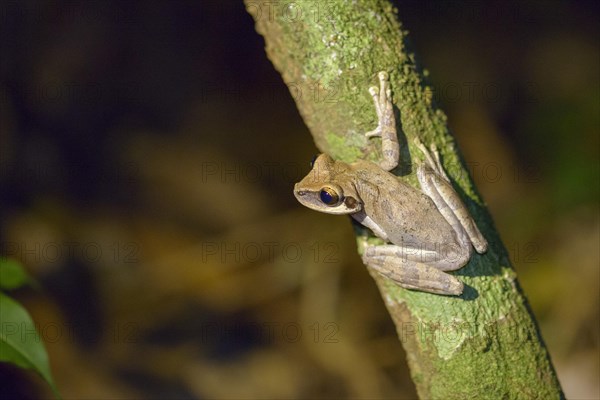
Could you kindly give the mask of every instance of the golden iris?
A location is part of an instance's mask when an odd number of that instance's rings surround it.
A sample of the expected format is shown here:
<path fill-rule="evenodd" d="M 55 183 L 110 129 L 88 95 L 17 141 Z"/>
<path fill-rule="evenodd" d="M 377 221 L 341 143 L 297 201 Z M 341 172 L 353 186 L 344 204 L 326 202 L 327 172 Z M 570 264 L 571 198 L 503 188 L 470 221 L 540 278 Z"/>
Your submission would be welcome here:
<path fill-rule="evenodd" d="M 321 189 L 320 194 L 320 198 L 323 203 L 329 206 L 333 206 L 337 204 L 339 202 L 340 198 L 340 197 L 337 192 L 333 189 L 328 187 L 325 187 Z"/>

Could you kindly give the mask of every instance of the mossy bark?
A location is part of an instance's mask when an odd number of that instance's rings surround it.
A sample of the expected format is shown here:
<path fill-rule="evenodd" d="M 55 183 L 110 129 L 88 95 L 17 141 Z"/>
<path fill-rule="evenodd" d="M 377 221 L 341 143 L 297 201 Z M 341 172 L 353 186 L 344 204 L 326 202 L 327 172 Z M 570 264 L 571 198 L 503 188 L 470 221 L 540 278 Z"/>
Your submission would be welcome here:
<path fill-rule="evenodd" d="M 397 328 L 398 335 L 406 350 L 413 379 L 421 398 L 457 399 L 472 398 L 528 398 L 555 399 L 564 397 L 548 354 L 504 248 L 490 217 L 470 177 L 446 122 L 446 115 L 432 103 L 432 89 L 427 86 L 406 44 L 406 34 L 398 20 L 398 10 L 385 0 L 272 2 L 245 0 L 247 9 L 255 19 L 257 31 L 264 36 L 268 56 L 285 81 L 319 149 L 337 159 L 351 162 L 360 158 L 375 160 L 380 157 L 380 140 L 366 140 L 363 133 L 376 127 L 376 116 L 367 87 L 377 85 L 377 71 L 389 72 L 401 147 L 401 164 L 394 172 L 416 186 L 412 165 L 419 161 L 410 157 L 422 157 L 411 140 L 418 136 L 424 144 L 435 143 L 440 151 L 445 168 L 490 245 L 486 255 L 475 254 L 467 265 L 455 273 L 466 284 L 462 297 L 441 296 L 403 289 L 371 271 Z M 359 252 L 367 241 L 375 241 L 366 229 L 356 227 Z"/>

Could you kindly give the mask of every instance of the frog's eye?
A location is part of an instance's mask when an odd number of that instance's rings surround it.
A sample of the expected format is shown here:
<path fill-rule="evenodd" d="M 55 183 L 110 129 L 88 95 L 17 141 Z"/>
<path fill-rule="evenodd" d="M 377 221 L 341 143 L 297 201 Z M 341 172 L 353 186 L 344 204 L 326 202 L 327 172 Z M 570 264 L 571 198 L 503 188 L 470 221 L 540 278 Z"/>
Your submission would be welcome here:
<path fill-rule="evenodd" d="M 320 198 L 323 203 L 329 206 L 333 206 L 338 204 L 340 199 L 340 195 L 333 189 L 329 187 L 325 187 L 321 189 L 320 194 Z"/>
<path fill-rule="evenodd" d="M 320 154 L 315 154 L 317 155 L 314 155 L 310 163 L 311 168 L 314 167 L 314 164 L 317 159 L 319 155 Z"/>

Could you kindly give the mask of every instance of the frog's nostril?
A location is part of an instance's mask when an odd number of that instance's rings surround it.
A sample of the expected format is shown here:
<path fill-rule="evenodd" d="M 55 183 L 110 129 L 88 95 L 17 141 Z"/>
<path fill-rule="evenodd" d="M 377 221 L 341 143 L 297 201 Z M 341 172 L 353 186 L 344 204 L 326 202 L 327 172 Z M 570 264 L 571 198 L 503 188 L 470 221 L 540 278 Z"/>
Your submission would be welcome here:
<path fill-rule="evenodd" d="M 304 196 L 306 192 L 304 191 L 297 191 L 297 194 L 300 196 Z"/>

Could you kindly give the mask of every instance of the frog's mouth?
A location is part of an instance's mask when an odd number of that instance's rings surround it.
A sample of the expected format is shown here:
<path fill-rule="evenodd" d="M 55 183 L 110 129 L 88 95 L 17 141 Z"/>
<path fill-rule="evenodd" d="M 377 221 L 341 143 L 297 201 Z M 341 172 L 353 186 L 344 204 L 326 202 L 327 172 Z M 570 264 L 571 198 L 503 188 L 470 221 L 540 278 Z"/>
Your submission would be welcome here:
<path fill-rule="evenodd" d="M 324 203 L 321 197 L 320 191 L 304 190 L 294 188 L 294 195 L 301 204 L 311 209 L 330 214 L 340 215 L 357 213 L 363 209 L 362 203 L 351 196 L 341 196 L 337 202 L 333 204 L 328 204 Z"/>

